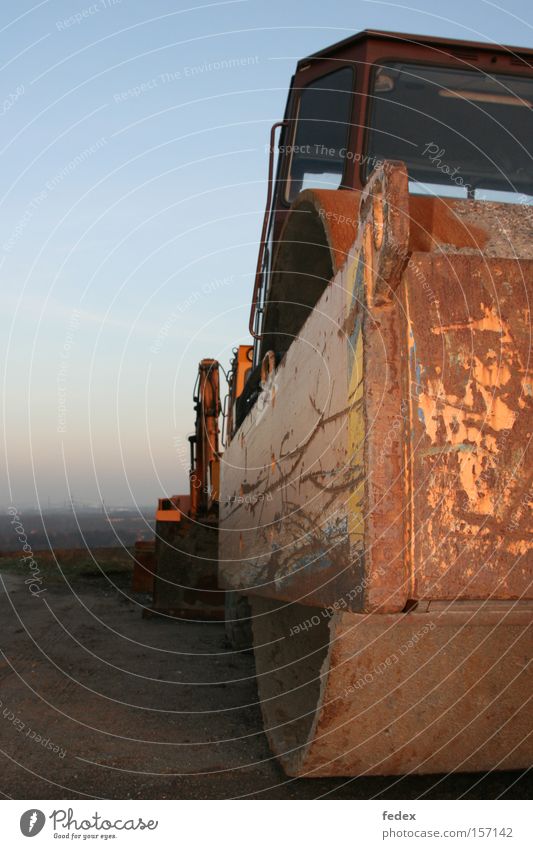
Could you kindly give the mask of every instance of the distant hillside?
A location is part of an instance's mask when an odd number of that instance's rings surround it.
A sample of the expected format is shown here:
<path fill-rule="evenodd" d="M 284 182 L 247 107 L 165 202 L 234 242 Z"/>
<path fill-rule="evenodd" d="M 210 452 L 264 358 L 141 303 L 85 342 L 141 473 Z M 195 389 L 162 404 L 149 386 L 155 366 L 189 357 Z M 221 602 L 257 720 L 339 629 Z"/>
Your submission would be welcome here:
<path fill-rule="evenodd" d="M 15 551 L 23 544 L 19 539 L 21 524 L 28 542 L 33 551 L 50 548 L 77 549 L 87 547 L 98 547 L 131 546 L 139 539 L 151 539 L 154 534 L 154 511 L 144 513 L 132 510 L 109 510 L 107 514 L 94 510 L 87 511 L 57 510 L 40 513 L 21 509 L 15 517 L 6 513 L 0 516 L 0 551 Z"/>

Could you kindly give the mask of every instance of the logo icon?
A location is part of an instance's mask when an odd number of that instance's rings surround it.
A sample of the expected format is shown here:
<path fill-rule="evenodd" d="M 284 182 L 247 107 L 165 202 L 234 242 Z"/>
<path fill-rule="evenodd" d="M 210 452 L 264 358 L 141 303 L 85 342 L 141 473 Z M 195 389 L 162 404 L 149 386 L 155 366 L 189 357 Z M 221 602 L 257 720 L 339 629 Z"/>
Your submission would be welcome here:
<path fill-rule="evenodd" d="M 37 809 L 30 809 L 23 813 L 20 819 L 20 828 L 23 835 L 27 837 L 32 837 L 36 835 L 41 831 L 45 824 L 46 818 L 43 812 Z"/>

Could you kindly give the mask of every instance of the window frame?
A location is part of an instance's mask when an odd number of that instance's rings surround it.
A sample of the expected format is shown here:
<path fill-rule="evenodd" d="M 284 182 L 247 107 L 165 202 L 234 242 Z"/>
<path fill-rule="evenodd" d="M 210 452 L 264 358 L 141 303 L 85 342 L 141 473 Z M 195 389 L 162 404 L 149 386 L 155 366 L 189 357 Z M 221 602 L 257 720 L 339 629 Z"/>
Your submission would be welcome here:
<path fill-rule="evenodd" d="M 338 66 L 325 70 L 323 65 L 320 69 L 321 72 L 305 83 L 301 88 L 292 90 L 297 94 L 294 101 L 293 114 L 289 120 L 291 124 L 291 131 L 288 135 L 289 139 L 290 154 L 285 161 L 281 189 L 279 196 L 279 203 L 288 210 L 294 201 L 289 200 L 287 196 L 294 153 L 293 149 L 296 143 L 296 135 L 298 130 L 301 101 L 308 88 L 321 80 L 346 69 L 351 72 L 351 83 L 348 113 L 348 119 L 345 124 L 346 130 L 346 148 L 349 144 L 353 118 L 353 113 L 355 98 L 355 89 L 357 78 L 357 73 L 352 61 L 343 60 Z M 348 160 L 346 159 L 343 166 L 339 187 L 331 190 L 336 191 L 342 188 L 345 182 Z"/>

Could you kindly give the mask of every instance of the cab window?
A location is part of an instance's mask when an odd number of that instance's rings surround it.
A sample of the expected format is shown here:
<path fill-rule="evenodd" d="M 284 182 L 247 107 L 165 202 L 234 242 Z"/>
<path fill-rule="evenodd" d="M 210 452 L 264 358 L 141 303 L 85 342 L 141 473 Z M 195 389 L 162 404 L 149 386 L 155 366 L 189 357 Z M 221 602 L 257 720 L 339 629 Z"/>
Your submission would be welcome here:
<path fill-rule="evenodd" d="M 407 164 L 412 192 L 505 201 L 512 200 L 514 192 L 516 202 L 529 203 L 533 194 L 533 174 L 531 166 L 531 140 L 533 136 L 533 77 L 515 74 L 488 74 L 470 67 L 450 68 L 391 61 L 376 68 L 371 101 L 372 105 L 365 162 L 367 179 L 377 162 L 387 159 L 401 160 Z"/>
<path fill-rule="evenodd" d="M 281 151 L 289 154 L 289 164 L 285 195 L 286 201 L 291 202 L 303 190 L 310 187 L 336 189 L 341 184 L 346 158 L 346 154 L 353 88 L 353 70 L 347 66 L 312 81 L 301 93 L 298 106 L 296 130 L 292 143 L 287 151 Z"/>

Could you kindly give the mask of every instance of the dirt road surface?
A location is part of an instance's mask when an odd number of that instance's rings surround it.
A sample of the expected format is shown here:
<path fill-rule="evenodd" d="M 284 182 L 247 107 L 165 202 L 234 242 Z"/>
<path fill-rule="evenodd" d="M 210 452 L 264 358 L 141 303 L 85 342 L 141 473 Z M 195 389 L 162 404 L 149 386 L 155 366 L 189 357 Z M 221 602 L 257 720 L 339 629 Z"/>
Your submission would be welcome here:
<path fill-rule="evenodd" d="M 531 774 L 515 772 L 449 776 L 289 780 L 271 757 L 263 731 L 255 681 L 253 654 L 232 652 L 225 644 L 223 624 L 143 619 L 141 614 L 148 597 L 131 595 L 128 571 L 77 575 L 69 587 L 63 579 L 43 582 L 41 595 L 32 596 L 21 572 L 3 569 L 0 575 L 0 747 L 2 751 L 1 791 L 6 798 L 48 799 L 105 798 L 299 798 L 528 798 L 532 790 Z"/>

